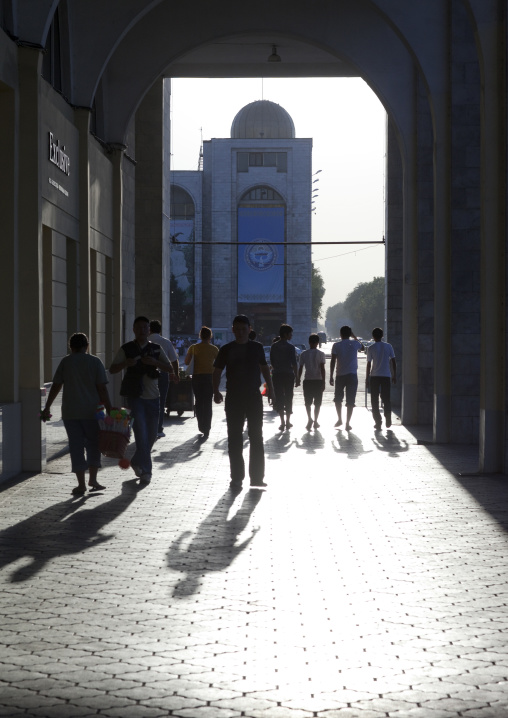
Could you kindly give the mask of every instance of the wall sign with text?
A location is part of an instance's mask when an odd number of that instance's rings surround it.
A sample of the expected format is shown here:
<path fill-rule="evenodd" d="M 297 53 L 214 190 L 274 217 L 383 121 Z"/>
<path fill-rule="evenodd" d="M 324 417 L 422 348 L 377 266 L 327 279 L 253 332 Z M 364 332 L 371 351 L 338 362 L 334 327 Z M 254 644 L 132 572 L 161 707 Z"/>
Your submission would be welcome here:
<path fill-rule="evenodd" d="M 62 172 L 68 176 L 70 175 L 70 158 L 65 151 L 65 145 L 60 146 L 59 140 L 55 141 L 53 133 L 49 131 L 49 161 L 56 165 Z"/>

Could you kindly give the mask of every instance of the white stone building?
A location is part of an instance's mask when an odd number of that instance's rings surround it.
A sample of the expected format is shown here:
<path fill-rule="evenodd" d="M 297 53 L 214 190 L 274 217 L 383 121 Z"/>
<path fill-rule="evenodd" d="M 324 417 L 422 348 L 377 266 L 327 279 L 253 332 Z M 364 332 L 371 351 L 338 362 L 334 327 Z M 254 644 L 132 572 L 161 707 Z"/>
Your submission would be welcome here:
<path fill-rule="evenodd" d="M 306 344 L 312 327 L 311 312 L 311 179 L 312 139 L 295 139 L 295 127 L 289 114 L 274 102 L 263 100 L 253 102 L 241 109 L 233 120 L 230 138 L 209 140 L 204 143 L 202 171 L 171 171 L 171 233 L 180 244 L 172 245 L 171 260 L 172 283 L 179 295 L 172 303 L 172 334 L 196 333 L 203 324 L 214 328 L 220 342 L 231 338 L 231 320 L 238 313 L 247 314 L 262 343 L 269 343 L 283 321 L 294 327 L 293 341 Z M 187 311 L 181 312 L 177 302 L 186 301 Z"/>

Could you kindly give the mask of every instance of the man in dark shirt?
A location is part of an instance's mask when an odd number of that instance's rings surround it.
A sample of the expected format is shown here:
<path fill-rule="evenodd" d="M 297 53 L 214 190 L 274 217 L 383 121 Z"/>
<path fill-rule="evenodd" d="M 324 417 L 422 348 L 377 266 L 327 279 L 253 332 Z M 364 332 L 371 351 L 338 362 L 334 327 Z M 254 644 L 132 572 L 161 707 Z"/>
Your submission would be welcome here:
<path fill-rule="evenodd" d="M 260 371 L 266 383 L 268 396 L 273 396 L 271 377 L 262 345 L 258 342 L 249 340 L 250 325 L 249 320 L 244 314 L 234 317 L 232 329 L 236 340 L 222 346 L 214 362 L 213 385 L 214 399 L 215 403 L 220 403 L 224 400 L 219 388 L 222 371 L 226 368 L 226 394 L 225 407 L 228 435 L 228 447 L 231 475 L 231 487 L 235 489 L 241 488 L 245 473 L 245 465 L 243 457 L 243 428 L 246 417 L 250 446 L 249 467 L 250 485 L 260 487 L 266 486 L 263 479 L 265 465 L 262 427 L 263 421 L 263 403 L 260 391 Z"/>

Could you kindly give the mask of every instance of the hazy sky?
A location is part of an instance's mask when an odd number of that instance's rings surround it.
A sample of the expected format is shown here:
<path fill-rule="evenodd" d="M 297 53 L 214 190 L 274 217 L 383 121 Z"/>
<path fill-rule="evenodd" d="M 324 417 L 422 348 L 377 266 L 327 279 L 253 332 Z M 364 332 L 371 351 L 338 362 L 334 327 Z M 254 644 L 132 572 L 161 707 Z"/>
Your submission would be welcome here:
<path fill-rule="evenodd" d="M 312 225 L 312 241 L 381 241 L 384 231 L 385 110 L 376 96 L 362 79 L 340 78 L 266 79 L 172 79 L 172 170 L 197 170 L 202 129 L 203 140 L 230 137 L 231 124 L 238 111 L 247 104 L 256 100 L 265 99 L 278 103 L 288 111 L 294 121 L 297 138 L 313 138 L 313 172 L 323 170 L 314 177 L 320 180 L 313 185 L 319 189 Z M 348 293 L 359 283 L 384 274 L 384 246 L 355 245 L 316 245 L 312 251 L 313 263 L 321 270 L 325 284 L 324 309 L 345 299 Z"/>

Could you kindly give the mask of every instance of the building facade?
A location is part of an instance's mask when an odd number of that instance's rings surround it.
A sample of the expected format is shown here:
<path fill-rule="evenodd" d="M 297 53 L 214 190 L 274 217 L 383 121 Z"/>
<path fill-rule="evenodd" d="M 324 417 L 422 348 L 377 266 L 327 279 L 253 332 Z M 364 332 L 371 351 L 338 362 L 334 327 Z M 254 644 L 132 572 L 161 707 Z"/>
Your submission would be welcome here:
<path fill-rule="evenodd" d="M 186 323 L 179 324 L 174 302 L 172 306 L 172 333 L 197 333 L 203 324 L 214 328 L 222 341 L 232 339 L 231 320 L 238 313 L 246 314 L 262 342 L 266 344 L 276 335 L 281 322 L 292 324 L 294 331 L 293 342 L 306 343 L 312 327 L 311 310 L 311 180 L 312 139 L 295 139 L 294 123 L 288 113 L 276 103 L 261 99 L 242 108 L 233 121 L 230 139 L 210 139 L 203 144 L 202 171 L 171 171 L 171 234 L 176 240 L 172 247 L 171 268 L 175 299 L 186 301 L 188 311 L 183 313 Z"/>

